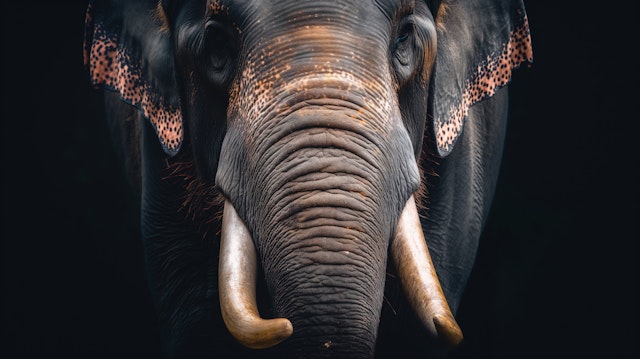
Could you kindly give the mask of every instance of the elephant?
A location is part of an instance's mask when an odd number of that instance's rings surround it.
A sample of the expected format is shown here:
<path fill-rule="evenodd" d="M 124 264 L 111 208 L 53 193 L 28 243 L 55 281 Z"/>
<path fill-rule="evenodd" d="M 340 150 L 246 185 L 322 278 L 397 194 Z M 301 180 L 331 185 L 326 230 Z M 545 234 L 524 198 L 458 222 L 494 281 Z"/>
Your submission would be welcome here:
<path fill-rule="evenodd" d="M 87 7 L 83 58 L 93 87 L 104 92 L 104 108 L 114 144 L 140 205 L 140 229 L 149 288 L 162 334 L 162 349 L 168 357 L 224 356 L 327 357 L 382 357 L 402 351 L 417 356 L 445 356 L 464 339 L 455 315 L 473 266 L 482 230 L 488 216 L 500 168 L 508 114 L 508 87 L 514 70 L 533 61 L 527 15 L 522 1 L 390 0 L 293 1 L 223 0 L 94 0 Z"/>

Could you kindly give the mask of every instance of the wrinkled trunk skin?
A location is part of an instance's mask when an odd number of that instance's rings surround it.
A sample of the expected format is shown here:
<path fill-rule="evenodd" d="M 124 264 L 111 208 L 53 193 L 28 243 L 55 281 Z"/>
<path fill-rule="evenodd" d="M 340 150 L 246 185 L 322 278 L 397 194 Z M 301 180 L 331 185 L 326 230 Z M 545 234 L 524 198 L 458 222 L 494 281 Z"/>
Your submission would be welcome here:
<path fill-rule="evenodd" d="M 420 178 L 410 139 L 402 122 L 387 62 L 372 59 L 386 59 L 387 44 L 361 32 L 356 16 L 345 12 L 323 9 L 339 26 L 320 21 L 324 25 L 310 26 L 291 21 L 289 27 L 279 24 L 281 36 L 275 36 L 265 44 L 263 39 L 247 40 L 243 64 L 231 89 L 226 134 L 215 181 L 221 192 L 233 205 L 251 233 L 263 269 L 275 316 L 290 319 L 294 334 L 275 349 L 287 356 L 373 357 L 383 297 L 388 245 L 405 202 L 419 186 Z M 305 13 L 287 14 L 281 10 L 281 18 L 305 18 Z M 348 32 L 344 26 L 353 26 Z"/>
<path fill-rule="evenodd" d="M 363 168 L 363 160 L 345 149 L 316 147 L 310 144 L 297 152 L 295 160 L 279 164 L 274 172 L 291 174 L 290 180 L 265 201 L 270 212 L 262 220 L 267 222 L 257 228 L 268 227 L 267 234 L 258 233 L 257 238 L 276 238 L 272 241 L 259 242 L 259 249 L 272 293 L 276 313 L 291 320 L 296 330 L 289 344 L 298 350 L 313 352 L 332 351 L 340 352 L 350 351 L 367 355 L 372 355 L 382 300 L 382 292 L 386 259 L 386 242 L 383 238 L 389 238 L 390 224 L 372 223 L 371 218 L 380 218 L 381 210 L 378 203 L 370 198 L 381 197 L 364 184 L 369 176 Z M 327 131 L 311 129 L 308 134 L 297 134 L 303 138 L 314 137 L 310 133 Z M 334 135 L 348 137 L 347 133 Z"/>

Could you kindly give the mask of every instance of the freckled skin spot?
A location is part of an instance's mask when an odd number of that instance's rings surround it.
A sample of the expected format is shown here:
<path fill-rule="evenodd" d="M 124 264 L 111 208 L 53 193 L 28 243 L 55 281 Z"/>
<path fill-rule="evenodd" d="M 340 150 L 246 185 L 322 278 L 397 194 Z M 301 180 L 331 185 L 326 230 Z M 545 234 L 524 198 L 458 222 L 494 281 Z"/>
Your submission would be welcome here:
<path fill-rule="evenodd" d="M 214 16 L 223 15 L 229 15 L 230 13 L 230 9 L 228 5 L 224 4 L 217 0 L 211 0 L 210 2 L 209 0 L 208 10 L 209 14 L 207 15 L 216 15 Z M 234 22 L 232 22 L 232 26 L 235 28 L 236 32 L 240 34 L 242 33 L 242 29 Z"/>
<path fill-rule="evenodd" d="M 216 15 L 223 14 L 229 14 L 229 7 L 223 4 L 220 4 L 220 2 L 216 0 L 212 0 L 209 5 L 210 10 Z"/>
<path fill-rule="evenodd" d="M 507 84 L 511 76 L 511 71 L 524 62 L 532 59 L 531 40 L 526 15 L 522 24 L 512 31 L 509 41 L 504 46 L 502 50 L 491 55 L 482 63 L 478 67 L 475 73 L 466 83 L 461 101 L 456 104 L 452 104 L 444 121 L 435 121 L 436 138 L 438 147 L 446 152 L 450 151 L 456 138 L 462 129 L 464 119 L 468 113 L 468 109 L 474 104 L 485 98 L 492 96 L 498 89 Z"/>

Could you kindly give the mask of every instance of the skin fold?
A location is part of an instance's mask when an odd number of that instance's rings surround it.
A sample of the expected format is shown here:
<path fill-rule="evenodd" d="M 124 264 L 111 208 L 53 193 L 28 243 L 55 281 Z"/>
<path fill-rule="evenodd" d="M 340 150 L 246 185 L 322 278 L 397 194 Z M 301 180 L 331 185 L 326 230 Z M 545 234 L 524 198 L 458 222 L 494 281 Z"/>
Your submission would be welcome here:
<path fill-rule="evenodd" d="M 417 355 L 443 355 L 462 340 L 462 332 L 453 318 L 473 264 L 482 227 L 488 214 L 498 173 L 508 110 L 507 84 L 512 69 L 531 58 L 524 6 L 518 1 L 488 2 L 484 4 L 452 4 L 435 1 L 190 1 L 95 1 L 88 7 L 85 58 L 95 85 L 104 88 L 108 121 L 118 150 L 141 203 L 141 227 L 150 284 L 168 356 L 368 357 L 394 355 L 400 346 Z M 487 16 L 466 16 L 483 11 Z M 498 18 L 506 26 L 493 25 Z"/>

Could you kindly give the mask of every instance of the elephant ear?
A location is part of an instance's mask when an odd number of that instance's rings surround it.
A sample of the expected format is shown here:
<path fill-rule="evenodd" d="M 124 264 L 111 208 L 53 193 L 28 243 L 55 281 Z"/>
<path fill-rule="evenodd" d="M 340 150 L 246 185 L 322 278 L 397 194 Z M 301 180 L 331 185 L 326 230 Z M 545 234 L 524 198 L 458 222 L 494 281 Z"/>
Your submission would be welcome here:
<path fill-rule="evenodd" d="M 84 62 L 89 71 L 91 80 L 94 86 L 119 93 L 122 100 L 136 107 L 151 122 L 165 152 L 170 155 L 175 155 L 179 150 L 183 141 L 183 127 L 178 89 L 175 78 L 173 54 L 170 35 L 166 29 L 166 19 L 157 0 L 145 1 L 90 1 L 87 12 L 85 26 Z"/>
<path fill-rule="evenodd" d="M 499 89 L 508 84 L 511 78 L 512 70 L 524 63 L 532 63 L 532 49 L 527 17 L 522 1 L 505 0 L 495 1 L 483 1 L 443 0 L 437 9 L 436 20 L 438 42 L 437 55 L 432 77 L 430 94 L 432 94 L 430 106 L 433 123 L 431 134 L 434 138 L 439 155 L 443 157 L 449 154 L 460 135 L 470 107 L 494 94 Z"/>

